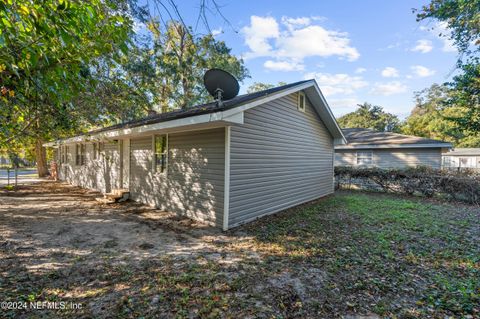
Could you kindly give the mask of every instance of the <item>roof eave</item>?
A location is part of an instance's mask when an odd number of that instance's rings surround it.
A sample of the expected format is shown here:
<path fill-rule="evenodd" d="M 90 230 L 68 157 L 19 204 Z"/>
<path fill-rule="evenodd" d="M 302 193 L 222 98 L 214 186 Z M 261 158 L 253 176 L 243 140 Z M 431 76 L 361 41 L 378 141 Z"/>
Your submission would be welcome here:
<path fill-rule="evenodd" d="M 209 128 L 208 127 L 216 127 L 237 124 L 243 124 L 243 113 L 231 115 L 225 114 L 225 111 L 211 113 L 188 117 L 150 124 L 143 125 L 130 128 L 122 128 L 98 132 L 99 133 L 84 134 L 65 139 L 48 142 L 42 145 L 46 147 L 55 147 L 61 144 L 68 144 L 92 141 L 111 140 L 127 137 L 142 135 L 150 133 L 163 132 L 167 133 L 177 131 L 184 131 Z"/>
<path fill-rule="evenodd" d="M 452 144 L 448 143 L 425 143 L 423 144 L 360 144 L 354 145 L 350 144 L 335 146 L 335 150 L 339 150 L 360 149 L 380 149 L 403 148 L 453 148 Z"/>

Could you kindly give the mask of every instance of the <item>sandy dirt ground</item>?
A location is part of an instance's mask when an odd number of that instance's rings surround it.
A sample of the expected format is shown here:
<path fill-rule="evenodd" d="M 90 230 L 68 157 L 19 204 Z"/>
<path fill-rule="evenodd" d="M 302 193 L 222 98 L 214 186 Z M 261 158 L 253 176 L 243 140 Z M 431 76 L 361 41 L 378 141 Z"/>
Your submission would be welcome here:
<path fill-rule="evenodd" d="M 16 192 L 5 193 L 0 198 L 0 238 L 2 246 L 15 250 L 24 251 L 22 262 L 28 270 L 48 271 L 62 265 L 61 255 L 70 256 L 89 256 L 94 253 L 113 251 L 118 259 L 128 258 L 139 260 L 152 257 L 168 255 L 174 257 L 193 256 L 197 254 L 218 253 L 218 247 L 209 243 L 216 241 L 228 241 L 230 237 L 224 236 L 219 229 L 143 205 L 133 202 L 129 202 L 106 205 L 95 202 L 95 197 L 102 196 L 98 192 L 87 190 L 61 183 L 45 182 L 20 189 Z"/>
<path fill-rule="evenodd" d="M 97 203 L 94 198 L 102 195 L 97 192 L 83 189 L 58 182 L 43 182 L 26 186 L 21 186 L 15 191 L 0 190 L 0 274 L 0 300 L 51 299 L 52 295 L 81 299 L 90 301 L 90 311 L 84 313 L 86 317 L 93 315 L 104 317 L 102 310 L 95 309 L 102 306 L 102 297 L 87 296 L 99 286 L 99 282 L 95 280 L 96 272 L 107 271 L 99 266 L 103 261 L 108 260 L 108 268 L 127 265 L 133 269 L 144 262 L 168 260 L 169 265 L 181 264 L 188 265 L 188 260 L 196 260 L 200 256 L 208 262 L 212 261 L 216 264 L 232 264 L 238 256 L 223 251 L 218 244 L 227 243 L 233 239 L 217 229 L 179 216 L 130 201 L 122 203 L 109 205 Z M 80 286 L 76 295 L 72 285 Z M 89 274 L 80 274 L 80 270 L 89 270 Z M 14 286 L 18 282 L 23 283 L 21 287 Z M 110 291 L 120 291 L 117 286 Z M 237 242 L 242 239 L 238 236 L 234 238 Z M 59 287 L 62 293 L 54 293 Z M 41 289 L 40 296 L 34 294 Z M 35 279 L 43 282 L 35 283 Z"/>

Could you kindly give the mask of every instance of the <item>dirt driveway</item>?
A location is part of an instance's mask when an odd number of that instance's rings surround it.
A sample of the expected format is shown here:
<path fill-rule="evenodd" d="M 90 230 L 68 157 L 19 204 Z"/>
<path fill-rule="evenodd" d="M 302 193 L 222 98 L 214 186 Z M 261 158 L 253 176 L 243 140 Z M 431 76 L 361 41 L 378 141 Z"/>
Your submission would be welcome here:
<path fill-rule="evenodd" d="M 127 283 L 130 270 L 153 261 L 166 265 L 189 265 L 188 260 L 204 259 L 204 263 L 227 264 L 235 261 L 236 256 L 223 251 L 217 243 L 227 243 L 230 239 L 218 229 L 142 205 L 131 202 L 109 205 L 100 204 L 94 200 L 100 193 L 54 182 L 46 182 L 23 187 L 14 192 L 1 191 L 0 196 L 0 270 L 1 274 L 0 301 L 39 301 L 66 299 L 87 302 L 82 312 L 72 311 L 72 315 L 110 317 L 103 312 L 122 301 L 121 297 L 127 295 L 125 281 L 118 285 L 102 275 L 110 270 L 124 272 L 120 275 Z M 21 312 L 27 317 L 43 314 L 35 312 Z M 10 314 L 17 317 L 19 312 L 11 309 Z M 178 266 L 175 272 L 183 273 L 182 268 Z M 69 311 L 62 311 L 67 317 Z M 166 307 L 165 312 L 172 310 Z"/>

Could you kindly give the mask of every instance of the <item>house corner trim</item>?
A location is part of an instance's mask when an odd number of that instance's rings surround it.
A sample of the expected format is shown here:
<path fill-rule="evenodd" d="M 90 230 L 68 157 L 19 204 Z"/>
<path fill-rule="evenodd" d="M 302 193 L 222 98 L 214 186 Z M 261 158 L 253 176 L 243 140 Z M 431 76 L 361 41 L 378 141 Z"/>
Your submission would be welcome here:
<path fill-rule="evenodd" d="M 223 229 L 224 231 L 228 230 L 229 226 L 229 211 L 230 189 L 230 153 L 231 131 L 231 126 L 225 126 L 225 161 L 224 184 L 224 203 L 223 208 L 224 206 L 223 223 Z"/>

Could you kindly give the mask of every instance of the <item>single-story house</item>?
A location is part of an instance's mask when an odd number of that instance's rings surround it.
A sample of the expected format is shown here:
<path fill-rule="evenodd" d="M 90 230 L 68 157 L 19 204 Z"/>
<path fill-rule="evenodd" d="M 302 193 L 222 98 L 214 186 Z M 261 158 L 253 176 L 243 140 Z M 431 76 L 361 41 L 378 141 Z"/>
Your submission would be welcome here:
<path fill-rule="evenodd" d="M 450 143 L 431 139 L 388 132 L 379 132 L 371 129 L 359 128 L 348 128 L 342 130 L 347 140 L 347 145 L 335 145 L 335 166 L 354 166 L 388 168 L 397 168 L 423 166 L 428 166 L 433 168 L 440 169 L 442 162 L 442 153 L 453 147 Z"/>
<path fill-rule="evenodd" d="M 464 168 L 475 169 L 480 169 L 480 148 L 456 148 L 449 152 L 443 154 L 443 168 L 448 169 L 460 169 Z"/>
<path fill-rule="evenodd" d="M 333 175 L 334 145 L 346 143 L 345 138 L 315 80 L 307 80 L 237 97 L 220 103 L 214 102 L 178 111 L 152 115 L 142 119 L 112 126 L 85 134 L 44 144 L 56 148 L 56 157 L 59 164 L 59 178 L 79 186 L 106 192 L 118 188 L 129 189 L 131 199 L 209 223 L 225 230 L 275 212 L 330 194 L 334 191 Z"/>

